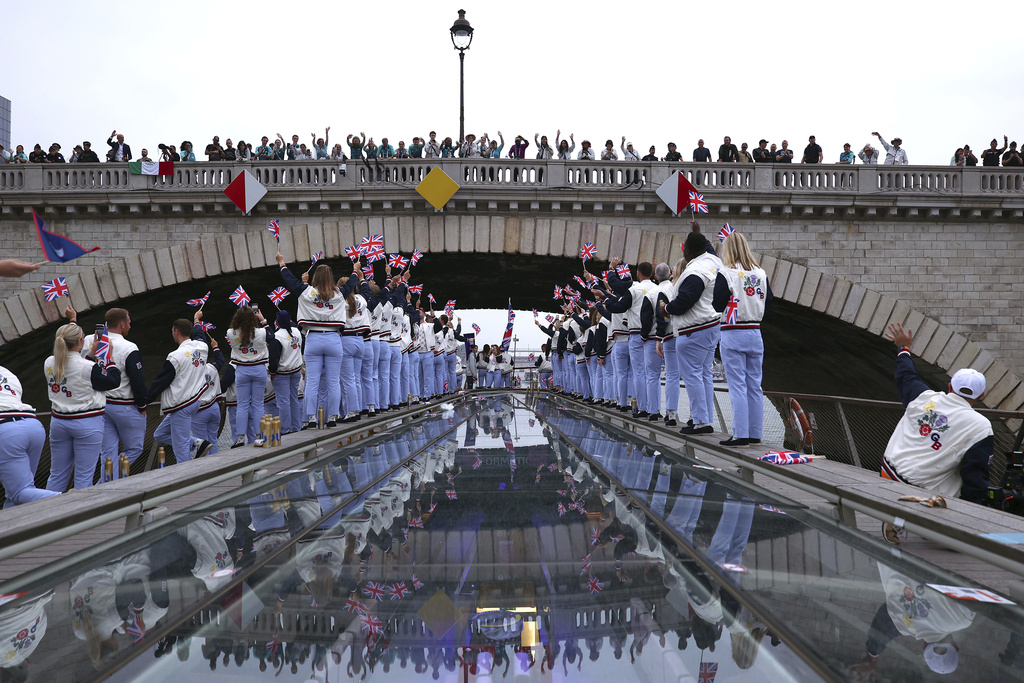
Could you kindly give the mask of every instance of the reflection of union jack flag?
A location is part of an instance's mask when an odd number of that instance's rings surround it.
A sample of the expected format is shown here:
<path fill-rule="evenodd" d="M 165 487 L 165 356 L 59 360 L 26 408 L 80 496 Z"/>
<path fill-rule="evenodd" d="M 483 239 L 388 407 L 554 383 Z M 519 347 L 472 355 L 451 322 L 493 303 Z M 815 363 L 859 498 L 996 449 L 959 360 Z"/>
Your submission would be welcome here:
<path fill-rule="evenodd" d="M 360 616 L 360 626 L 362 631 L 367 631 L 374 634 L 379 634 L 383 632 L 383 623 L 376 615 L 368 614 Z"/>
<path fill-rule="evenodd" d="M 200 321 L 198 324 L 204 331 L 208 332 L 211 330 L 216 329 L 214 324 Z"/>
<path fill-rule="evenodd" d="M 242 286 L 238 286 L 234 292 L 229 297 L 230 300 L 238 306 L 241 307 L 249 304 L 251 300 L 249 296 L 245 291 Z"/>
<path fill-rule="evenodd" d="M 689 204 L 697 213 L 708 213 L 708 206 L 704 199 L 702 194 L 690 190 L 689 195 Z"/>
<path fill-rule="evenodd" d="M 599 541 L 601 533 L 599 529 L 593 529 L 591 536 L 591 544 L 596 545 Z"/>
<path fill-rule="evenodd" d="M 351 593 L 346 603 L 345 608 L 347 611 L 366 615 L 367 609 L 356 596 L 355 593 Z"/>
<path fill-rule="evenodd" d="M 379 260 L 383 260 L 387 257 L 385 252 L 382 248 L 377 250 L 369 251 L 366 254 L 367 262 L 371 263 L 375 262 Z"/>
<path fill-rule="evenodd" d="M 274 236 L 278 243 L 280 243 L 280 228 L 279 221 L 276 219 L 269 223 L 268 229 Z"/>
<path fill-rule="evenodd" d="M 729 325 L 736 324 L 739 299 L 731 295 L 725 310 L 725 318 L 724 322 Z"/>
<path fill-rule="evenodd" d="M 411 578 L 411 583 L 414 589 L 418 590 L 423 587 L 423 583 L 414 573 Z"/>
<path fill-rule="evenodd" d="M 98 341 L 95 352 L 96 361 L 105 372 L 106 367 L 111 365 L 113 361 L 112 356 L 112 345 L 108 333 L 108 329 L 105 324 Z"/>
<path fill-rule="evenodd" d="M 593 576 L 589 578 L 587 583 L 588 589 L 592 594 L 596 594 L 602 591 L 604 586 L 602 582 L 596 577 Z"/>
<path fill-rule="evenodd" d="M 131 606 L 131 613 L 125 627 L 125 633 L 131 637 L 133 643 L 139 643 L 145 635 L 146 628 L 143 620 L 141 614 Z"/>
<path fill-rule="evenodd" d="M 810 462 L 812 458 L 808 457 L 796 452 L 787 452 L 772 450 L 766 452 L 759 460 L 778 465 L 783 465 L 800 464 Z"/>
<path fill-rule="evenodd" d="M 757 506 L 762 510 L 769 512 L 784 514 L 788 514 L 786 512 L 774 506 L 763 504 Z"/>
<path fill-rule="evenodd" d="M 389 587 L 390 600 L 399 600 L 407 596 L 409 592 L 409 590 L 405 582 L 398 582 Z"/>
<path fill-rule="evenodd" d="M 424 528 L 424 521 L 422 517 L 416 517 L 411 519 L 409 523 L 409 527 L 416 528 L 420 528 L 420 529 Z"/>
<path fill-rule="evenodd" d="M 590 572 L 591 568 L 591 563 L 589 560 L 585 560 L 585 562 L 582 566 L 580 571 L 580 575 L 586 574 Z"/>
<path fill-rule="evenodd" d="M 479 334 L 481 332 L 481 328 L 476 324 L 474 323 L 471 325 L 475 333 Z"/>
<path fill-rule="evenodd" d="M 541 475 L 539 472 L 535 477 L 535 483 L 540 483 L 541 479 Z"/>
<path fill-rule="evenodd" d="M 385 593 L 385 587 L 381 584 L 370 581 L 364 586 L 363 593 L 369 598 L 377 600 L 383 600 Z"/>
<path fill-rule="evenodd" d="M 421 294 L 423 289 L 423 285 L 422 284 L 418 285 L 412 285 L 408 287 L 408 291 L 412 294 Z"/>
<path fill-rule="evenodd" d="M 355 246 L 350 246 L 345 248 L 345 253 L 353 262 L 358 261 L 362 252 Z"/>
<path fill-rule="evenodd" d="M 449 500 L 457 500 L 457 494 L 456 490 L 452 489 L 448 490 L 446 490 L 446 494 Z"/>
<path fill-rule="evenodd" d="M 423 254 L 418 250 L 414 250 L 411 259 L 411 264 L 416 265 L 421 258 L 422 260 Z"/>
<path fill-rule="evenodd" d="M 561 502 L 559 502 L 557 506 L 558 513 L 560 517 L 561 517 L 565 515 L 567 510 L 566 509 L 565 505 Z"/>
<path fill-rule="evenodd" d="M 558 300 L 562 299 L 562 288 L 556 285 L 554 287 L 554 294 L 553 299 Z"/>
<path fill-rule="evenodd" d="M 718 237 L 720 241 L 724 242 L 724 240 L 736 230 L 727 222 L 720 230 L 718 233 Z"/>
<path fill-rule="evenodd" d="M 482 465 L 483 464 L 482 459 L 478 456 L 476 456 L 475 461 L 472 466 L 472 469 L 479 469 Z"/>
<path fill-rule="evenodd" d="M 277 630 L 275 631 L 271 640 L 267 642 L 266 651 L 267 659 L 274 659 L 277 655 L 280 643 Z"/>
<path fill-rule="evenodd" d="M 580 256 L 583 261 L 589 260 L 595 257 L 596 253 L 596 248 L 594 244 L 588 242 L 582 247 L 580 252 Z"/>
<path fill-rule="evenodd" d="M 379 234 L 371 236 L 365 237 L 361 240 L 359 247 L 360 251 L 367 255 L 370 253 L 378 250 L 383 251 L 384 247 L 383 240 L 383 235 Z"/>
<path fill-rule="evenodd" d="M 41 285 L 46 301 L 52 301 L 61 296 L 69 296 L 69 290 L 67 286 L 65 277 L 60 277 Z"/>
<path fill-rule="evenodd" d="M 701 662 L 699 668 L 699 672 L 698 679 L 699 683 L 714 683 L 717 672 L 718 664 L 713 662 Z"/>
<path fill-rule="evenodd" d="M 408 265 L 409 261 L 404 257 L 397 253 L 389 255 L 388 265 L 393 268 L 400 269 L 404 269 Z"/>
<path fill-rule="evenodd" d="M 283 287 L 279 287 L 268 294 L 268 297 L 276 307 L 277 306 L 282 303 L 285 298 L 289 295 L 289 291 Z"/>
<path fill-rule="evenodd" d="M 628 265 L 622 264 L 616 268 L 616 272 L 619 277 L 623 279 L 627 278 L 631 278 L 631 273 Z"/>
<path fill-rule="evenodd" d="M 187 305 L 194 307 L 199 307 L 204 305 L 211 295 L 209 290 L 203 297 L 196 299 L 191 299 L 186 302 Z"/>
<path fill-rule="evenodd" d="M 503 442 L 507 452 L 514 454 L 515 452 L 514 444 L 512 438 L 507 428 L 502 431 Z"/>

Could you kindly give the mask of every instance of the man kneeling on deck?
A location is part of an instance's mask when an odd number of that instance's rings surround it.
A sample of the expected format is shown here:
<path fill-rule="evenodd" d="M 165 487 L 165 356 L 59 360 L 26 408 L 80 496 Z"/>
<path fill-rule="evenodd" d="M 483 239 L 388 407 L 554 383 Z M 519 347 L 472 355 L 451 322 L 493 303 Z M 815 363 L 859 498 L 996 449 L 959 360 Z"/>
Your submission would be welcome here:
<path fill-rule="evenodd" d="M 895 323 L 889 326 L 889 336 L 899 348 L 896 363 L 896 381 L 901 400 L 906 409 L 886 447 L 881 472 L 883 478 L 915 485 L 947 498 L 959 497 L 970 502 L 983 503 L 989 481 L 988 470 L 994 447 L 994 434 L 989 420 L 975 411 L 972 406 L 986 391 L 986 380 L 982 373 L 968 368 L 957 371 L 950 380 L 948 393 L 930 390 L 917 374 L 909 349 L 912 339 L 912 332 Z M 886 522 L 883 526 L 883 535 L 888 542 L 899 545 L 900 528 Z"/>

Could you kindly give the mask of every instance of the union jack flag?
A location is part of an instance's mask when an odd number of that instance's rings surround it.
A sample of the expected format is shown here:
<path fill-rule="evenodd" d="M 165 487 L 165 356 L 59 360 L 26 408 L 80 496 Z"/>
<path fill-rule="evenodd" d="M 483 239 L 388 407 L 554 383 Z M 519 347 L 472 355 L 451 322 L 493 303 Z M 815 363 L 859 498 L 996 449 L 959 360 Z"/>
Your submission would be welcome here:
<path fill-rule="evenodd" d="M 457 500 L 457 494 L 456 490 L 452 489 L 448 490 L 446 490 L 446 494 L 449 500 Z"/>
<path fill-rule="evenodd" d="M 580 257 L 584 262 L 591 259 L 595 257 L 596 253 L 596 248 L 594 244 L 588 242 L 581 248 L 580 253 Z"/>
<path fill-rule="evenodd" d="M 205 331 L 208 332 L 211 330 L 216 329 L 215 326 L 211 323 L 201 321 L 197 324 Z"/>
<path fill-rule="evenodd" d="M 367 631 L 373 634 L 378 634 L 383 633 L 383 622 L 375 615 L 367 614 L 360 617 L 360 627 L 362 631 Z"/>
<path fill-rule="evenodd" d="M 538 312 L 537 309 L 533 308 L 532 311 L 533 314 L 535 318 L 540 316 Z"/>
<path fill-rule="evenodd" d="M 477 455 L 474 464 L 473 462 L 472 469 L 479 469 L 482 465 L 483 464 L 482 459 L 478 456 Z"/>
<path fill-rule="evenodd" d="M 592 532 L 591 537 L 591 544 L 596 545 L 599 541 L 601 533 L 600 530 L 595 528 Z"/>
<path fill-rule="evenodd" d="M 545 316 L 545 320 L 550 323 L 552 323 L 554 320 L 554 316 L 553 316 L 549 314 Z"/>
<path fill-rule="evenodd" d="M 603 590 L 603 583 L 596 577 L 592 576 L 588 579 L 587 586 L 589 591 L 593 594 L 597 594 Z"/>
<path fill-rule="evenodd" d="M 428 293 L 428 301 L 431 303 L 436 303 L 436 300 L 433 295 Z"/>
<path fill-rule="evenodd" d="M 512 438 L 508 429 L 504 429 L 502 433 L 503 440 L 505 448 L 508 453 L 514 454 L 515 452 L 514 444 Z"/>
<path fill-rule="evenodd" d="M 535 477 L 535 484 L 539 484 L 541 480 L 541 476 L 539 472 Z"/>
<path fill-rule="evenodd" d="M 211 293 L 209 290 L 203 297 L 196 299 L 191 299 L 186 302 L 187 305 L 194 307 L 199 307 L 204 305 L 210 297 Z"/>
<path fill-rule="evenodd" d="M 268 230 L 273 234 L 279 245 L 280 241 L 280 227 L 279 222 L 276 218 L 268 224 Z"/>
<path fill-rule="evenodd" d="M 397 253 L 389 255 L 388 264 L 391 268 L 404 269 L 408 265 L 409 261 Z"/>
<path fill-rule="evenodd" d="M 532 361 L 535 359 L 535 355 L 532 353 L 531 352 L 528 356 L 528 360 L 531 361 Z"/>
<path fill-rule="evenodd" d="M 418 516 L 410 520 L 409 527 L 414 528 L 420 528 L 420 529 L 424 528 L 424 521 L 422 517 Z"/>
<path fill-rule="evenodd" d="M 713 662 L 701 662 L 699 668 L 698 683 L 714 683 L 717 672 L 718 664 Z"/>
<path fill-rule="evenodd" d="M 772 450 L 759 458 L 762 461 L 778 465 L 783 465 L 800 464 L 810 462 L 812 458 L 796 452 L 788 452 Z"/>
<path fill-rule="evenodd" d="M 591 568 L 591 562 L 587 559 L 580 570 L 580 575 L 586 574 L 590 572 Z"/>
<path fill-rule="evenodd" d="M 414 250 L 411 259 L 411 264 L 416 265 L 421 258 L 422 260 L 423 254 L 418 250 Z"/>
<path fill-rule="evenodd" d="M 616 267 L 616 273 L 621 279 L 631 278 L 631 273 L 628 265 L 623 264 Z"/>
<path fill-rule="evenodd" d="M 718 237 L 720 241 L 725 242 L 723 241 L 736 230 L 727 222 L 720 230 L 718 233 Z"/>
<path fill-rule="evenodd" d="M 98 341 L 95 352 L 96 361 L 105 372 L 105 369 L 112 364 L 113 360 L 112 355 L 112 345 L 108 333 L 108 329 L 105 324 L 102 333 Z"/>
<path fill-rule="evenodd" d="M 380 251 L 384 251 L 383 236 L 384 235 L 379 234 L 371 236 L 365 237 L 361 240 L 359 247 L 360 251 L 367 255 L 371 252 Z"/>
<path fill-rule="evenodd" d="M 411 578 L 411 583 L 414 590 L 418 590 L 422 588 L 424 584 L 414 573 Z"/>
<path fill-rule="evenodd" d="M 737 320 L 737 315 L 739 300 L 738 298 L 731 296 L 725 310 L 725 323 L 729 325 L 736 324 Z"/>
<path fill-rule="evenodd" d="M 283 287 L 279 287 L 268 294 L 268 297 L 276 307 L 277 306 L 282 303 L 285 298 L 289 295 L 289 291 Z"/>
<path fill-rule="evenodd" d="M 690 191 L 689 194 L 689 204 L 697 213 L 708 213 L 708 206 L 701 193 Z"/>
<path fill-rule="evenodd" d="M 449 316 L 450 318 L 453 313 L 456 304 L 456 300 L 448 300 L 445 305 L 444 310 L 445 314 Z"/>
<path fill-rule="evenodd" d="M 249 304 L 251 300 L 249 296 L 245 291 L 242 286 L 238 286 L 234 292 L 229 297 L 230 300 L 238 306 L 241 307 Z"/>
<path fill-rule="evenodd" d="M 280 643 L 280 641 L 277 630 L 275 631 L 271 640 L 267 642 L 266 651 L 267 659 L 274 659 L 277 655 Z"/>
<path fill-rule="evenodd" d="M 366 584 L 363 589 L 364 594 L 369 598 L 377 600 L 383 600 L 385 593 L 385 586 L 371 581 Z"/>
<path fill-rule="evenodd" d="M 46 301 L 50 302 L 61 296 L 69 296 L 69 291 L 65 277 L 59 277 L 41 286 Z"/>
<path fill-rule="evenodd" d="M 381 248 L 382 249 L 370 251 L 366 253 L 367 261 L 368 263 L 372 263 L 379 260 L 383 260 L 387 257 L 385 251 Z"/>
<path fill-rule="evenodd" d="M 389 588 L 390 598 L 392 600 L 398 600 L 402 599 L 408 595 L 409 590 L 405 582 L 399 582 L 394 584 Z"/>
<path fill-rule="evenodd" d="M 357 598 L 354 591 L 347 600 L 345 607 L 347 611 L 360 614 L 367 614 L 367 607 Z"/>
<path fill-rule="evenodd" d="M 143 620 L 140 611 L 136 610 L 133 605 L 130 605 L 130 615 L 125 627 L 125 633 L 131 637 L 133 643 L 139 643 L 145 635 L 146 628 Z"/>
<path fill-rule="evenodd" d="M 564 516 L 565 515 L 567 511 L 565 505 L 561 502 L 559 502 L 557 506 L 558 513 L 560 517 Z"/>
<path fill-rule="evenodd" d="M 556 285 L 554 287 L 554 300 L 558 300 L 562 299 L 562 295 L 563 296 L 561 287 L 560 287 Z"/>
<path fill-rule="evenodd" d="M 586 288 L 586 283 L 583 279 L 578 276 L 573 275 L 574 279 L 581 287 Z"/>
<path fill-rule="evenodd" d="M 421 284 L 419 285 L 412 285 L 408 287 L 408 291 L 412 294 L 422 294 L 423 285 Z"/>
<path fill-rule="evenodd" d="M 316 263 L 324 258 L 324 254 L 323 251 L 318 251 L 313 253 L 311 257 L 311 266 L 316 264 Z"/>
<path fill-rule="evenodd" d="M 479 334 L 481 332 L 481 328 L 476 324 L 474 323 L 471 325 L 475 333 Z"/>
<path fill-rule="evenodd" d="M 358 247 L 354 246 L 350 246 L 345 248 L 345 254 L 349 257 L 352 262 L 356 262 L 360 257 L 362 253 Z"/>

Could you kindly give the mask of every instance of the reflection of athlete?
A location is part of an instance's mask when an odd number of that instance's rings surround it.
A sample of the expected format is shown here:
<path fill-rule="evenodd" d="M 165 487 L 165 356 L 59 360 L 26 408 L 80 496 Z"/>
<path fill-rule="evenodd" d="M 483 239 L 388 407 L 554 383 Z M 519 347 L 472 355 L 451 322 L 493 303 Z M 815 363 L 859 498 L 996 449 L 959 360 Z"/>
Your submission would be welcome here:
<path fill-rule="evenodd" d="M 4 609 L 0 614 L 0 668 L 10 671 L 25 671 L 24 679 L 12 675 L 11 680 L 27 680 L 27 672 L 24 668 L 26 660 L 36 648 L 46 632 L 47 624 L 46 604 L 52 599 L 52 592 L 44 596 L 30 600 L 16 607 Z"/>
<path fill-rule="evenodd" d="M 35 417 L 35 409 L 22 401 L 22 387 L 19 379 L 6 368 L 0 367 L 0 483 L 4 488 L 6 499 L 4 508 L 54 496 L 59 493 L 35 487 L 34 480 L 41 452 L 46 436 L 44 427 Z"/>

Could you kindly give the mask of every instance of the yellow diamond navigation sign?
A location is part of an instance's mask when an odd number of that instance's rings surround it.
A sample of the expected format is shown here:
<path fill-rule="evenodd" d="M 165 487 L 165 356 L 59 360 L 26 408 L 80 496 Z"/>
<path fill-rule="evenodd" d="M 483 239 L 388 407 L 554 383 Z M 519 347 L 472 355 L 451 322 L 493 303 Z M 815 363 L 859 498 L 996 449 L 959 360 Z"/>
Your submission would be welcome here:
<path fill-rule="evenodd" d="M 455 181 L 438 167 L 434 167 L 420 183 L 416 188 L 417 192 L 438 211 L 442 210 L 445 205 L 454 195 L 460 187 Z"/>

